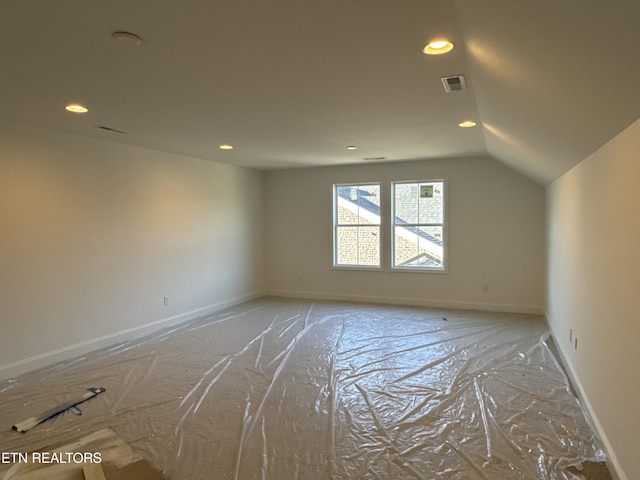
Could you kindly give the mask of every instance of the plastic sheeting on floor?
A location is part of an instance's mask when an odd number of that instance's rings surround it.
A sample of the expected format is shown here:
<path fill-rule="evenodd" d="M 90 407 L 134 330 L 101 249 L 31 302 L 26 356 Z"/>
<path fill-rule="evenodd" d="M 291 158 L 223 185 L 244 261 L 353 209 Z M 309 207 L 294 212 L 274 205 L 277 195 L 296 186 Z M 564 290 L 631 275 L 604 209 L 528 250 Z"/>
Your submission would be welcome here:
<path fill-rule="evenodd" d="M 576 398 L 572 395 L 565 375 L 545 343 L 548 333 L 543 318 L 535 316 L 265 298 L 108 348 L 0 383 L 0 452 L 28 452 L 109 427 L 171 480 L 224 479 L 446 479 L 575 479 L 565 469 L 586 460 L 601 461 L 605 458 Z M 87 387 L 106 387 L 106 392 L 81 405 L 83 416 L 67 412 L 24 433 L 10 431 L 13 424 L 83 393 Z M 11 465 L 0 465 L 1 474 Z"/>

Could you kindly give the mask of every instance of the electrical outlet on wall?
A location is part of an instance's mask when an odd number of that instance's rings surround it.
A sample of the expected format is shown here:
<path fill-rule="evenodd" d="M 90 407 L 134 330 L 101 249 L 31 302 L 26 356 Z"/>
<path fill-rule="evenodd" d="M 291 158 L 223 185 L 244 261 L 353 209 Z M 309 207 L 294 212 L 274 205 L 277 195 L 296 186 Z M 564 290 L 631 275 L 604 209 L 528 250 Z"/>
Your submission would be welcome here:
<path fill-rule="evenodd" d="M 169 306 L 169 296 L 165 296 L 167 295 L 163 296 L 163 305 L 166 306 L 164 307 Z"/>

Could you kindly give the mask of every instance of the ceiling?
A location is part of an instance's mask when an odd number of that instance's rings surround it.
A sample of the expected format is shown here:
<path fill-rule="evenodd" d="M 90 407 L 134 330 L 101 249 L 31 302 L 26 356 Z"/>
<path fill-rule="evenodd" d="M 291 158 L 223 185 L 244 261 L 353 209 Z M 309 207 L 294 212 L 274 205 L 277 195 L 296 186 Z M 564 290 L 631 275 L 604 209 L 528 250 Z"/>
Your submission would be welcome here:
<path fill-rule="evenodd" d="M 629 0 L 287 0 L 0 0 L 0 119 L 39 126 L 227 163 L 263 169 L 489 155 L 540 183 L 548 184 L 640 117 L 640 2 Z M 447 36 L 457 47 L 445 56 L 425 56 L 420 50 L 429 40 Z M 439 77 L 464 73 L 469 90 L 446 95 Z M 110 35 L 117 30 L 136 33 L 144 42 L 136 48 L 114 41 Z M 90 112 L 72 115 L 63 109 L 67 103 L 83 103 Z M 478 127 L 463 129 L 456 125 L 463 120 L 476 120 Z M 221 151 L 219 144 L 234 144 L 234 150 Z M 94 128 L 101 125 L 127 133 L 120 133 Z"/>

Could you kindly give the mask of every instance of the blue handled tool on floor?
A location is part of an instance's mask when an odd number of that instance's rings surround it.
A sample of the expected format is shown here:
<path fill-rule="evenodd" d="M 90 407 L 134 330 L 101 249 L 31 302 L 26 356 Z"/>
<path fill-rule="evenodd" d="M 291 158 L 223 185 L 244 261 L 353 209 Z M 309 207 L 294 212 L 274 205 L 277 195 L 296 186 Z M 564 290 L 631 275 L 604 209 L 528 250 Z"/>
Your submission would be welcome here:
<path fill-rule="evenodd" d="M 81 410 L 76 406 L 86 401 L 105 391 L 105 388 L 99 387 L 98 388 L 92 387 L 87 389 L 87 392 L 81 397 L 69 402 L 60 405 L 41 414 L 27 419 L 14 425 L 12 428 L 19 432 L 25 432 L 39 424 L 61 413 L 71 409 L 76 409 L 81 415 Z"/>

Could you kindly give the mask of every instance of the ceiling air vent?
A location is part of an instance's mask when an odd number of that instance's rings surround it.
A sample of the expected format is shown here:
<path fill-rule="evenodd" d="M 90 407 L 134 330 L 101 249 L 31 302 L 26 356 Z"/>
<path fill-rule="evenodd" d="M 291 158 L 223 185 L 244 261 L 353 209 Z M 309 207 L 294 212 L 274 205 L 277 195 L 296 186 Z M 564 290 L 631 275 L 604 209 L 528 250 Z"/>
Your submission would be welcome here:
<path fill-rule="evenodd" d="M 110 127 L 103 125 L 94 125 L 94 128 L 100 129 L 105 131 L 114 133 L 123 134 L 127 134 L 127 132 Z"/>
<path fill-rule="evenodd" d="M 444 88 L 447 93 L 454 93 L 463 91 L 467 90 L 466 82 L 463 75 L 453 75 L 455 76 L 441 77 Z"/>

